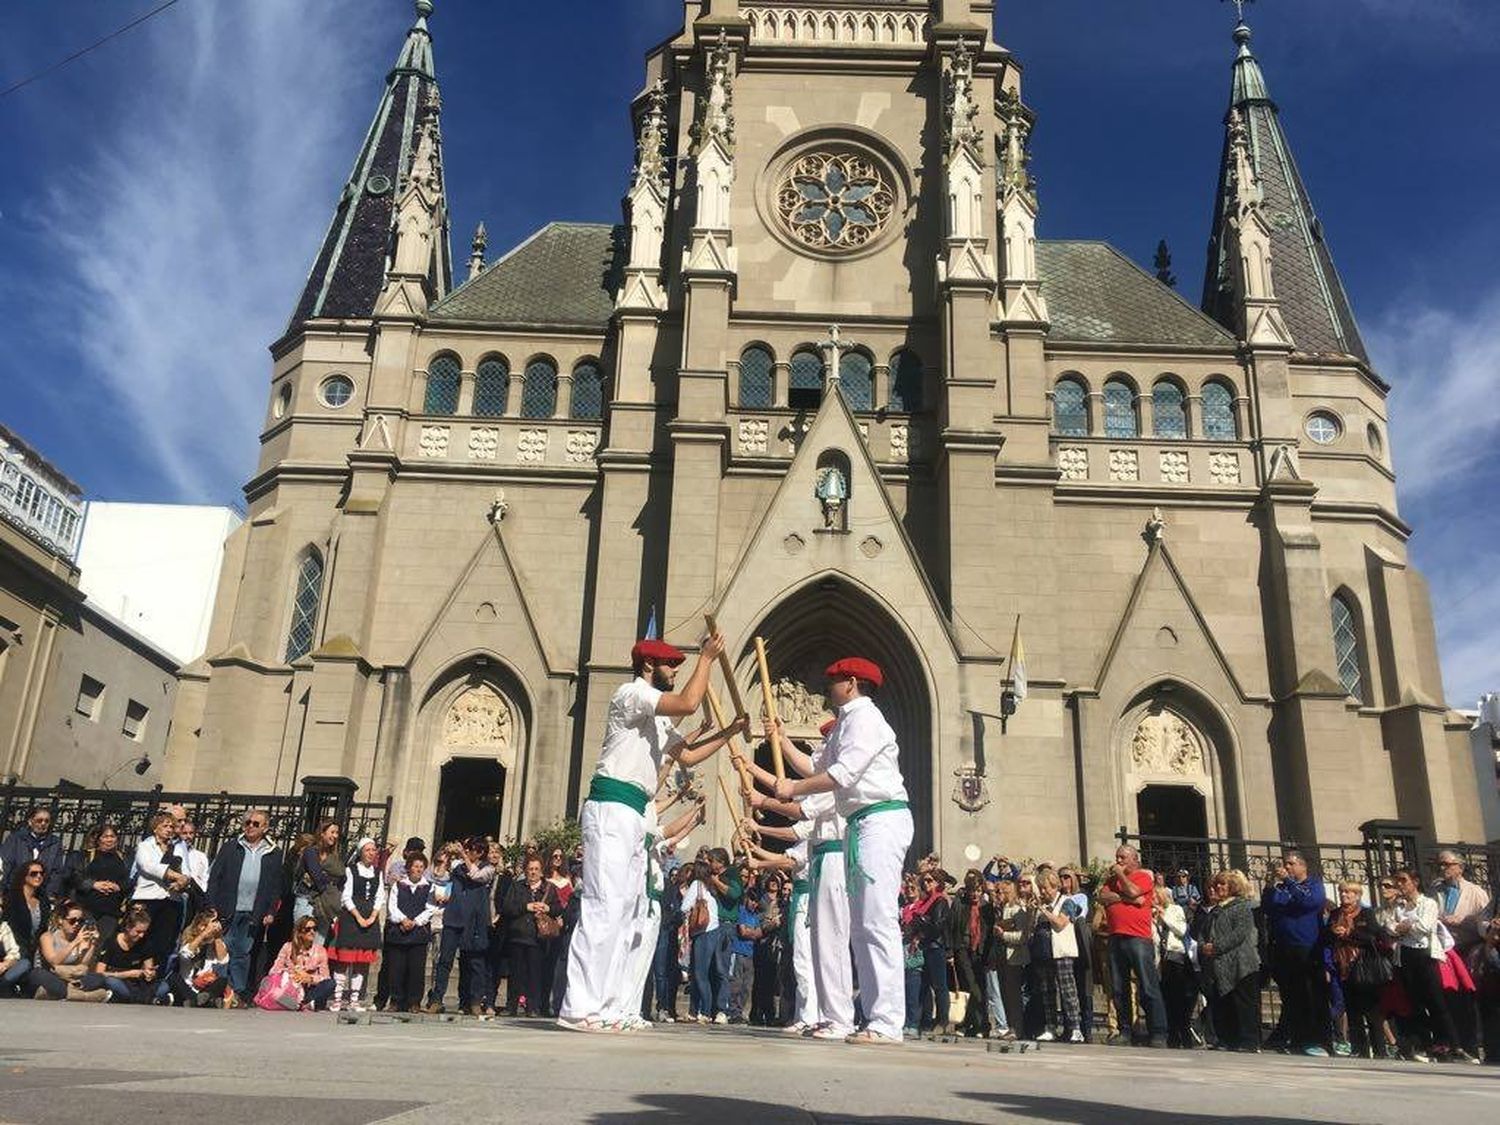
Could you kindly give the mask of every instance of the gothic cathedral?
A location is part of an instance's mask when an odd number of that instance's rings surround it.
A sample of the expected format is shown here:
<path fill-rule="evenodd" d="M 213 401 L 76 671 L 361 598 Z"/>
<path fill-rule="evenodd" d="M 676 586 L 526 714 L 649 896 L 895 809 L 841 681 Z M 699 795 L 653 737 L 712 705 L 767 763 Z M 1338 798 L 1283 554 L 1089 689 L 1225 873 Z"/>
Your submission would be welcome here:
<path fill-rule="evenodd" d="M 1107 854 L 1117 830 L 1309 841 L 1357 841 L 1361 821 L 1394 818 L 1443 841 L 1478 837 L 1480 808 L 1463 725 L 1445 708 L 1428 593 L 1409 563 L 1387 442 L 1387 385 L 1372 367 L 1245 25 L 1238 28 L 1203 298 L 1197 307 L 1107 243 L 1040 238 L 1028 139 L 1046 112 L 1025 102 L 1020 64 L 995 38 L 993 0 L 689 0 L 687 25 L 651 53 L 633 110 L 637 144 L 620 223 L 551 223 L 489 262 L 481 226 L 461 284 L 454 284 L 429 0 L 417 12 L 274 361 L 248 520 L 230 542 L 208 652 L 183 672 L 166 786 L 285 794 L 309 776 L 351 779 L 364 799 L 394 797 L 394 837 L 486 831 L 513 838 L 576 811 L 633 641 L 650 630 L 692 649 L 712 612 L 727 635 L 747 700 L 756 674 L 752 637 L 767 638 L 776 698 L 794 733 L 813 734 L 823 717 L 818 670 L 852 652 L 884 666 L 881 705 L 899 735 L 920 847 L 1055 856 Z M 1018 620 L 1029 688 L 1012 716 L 1001 715 Z"/>

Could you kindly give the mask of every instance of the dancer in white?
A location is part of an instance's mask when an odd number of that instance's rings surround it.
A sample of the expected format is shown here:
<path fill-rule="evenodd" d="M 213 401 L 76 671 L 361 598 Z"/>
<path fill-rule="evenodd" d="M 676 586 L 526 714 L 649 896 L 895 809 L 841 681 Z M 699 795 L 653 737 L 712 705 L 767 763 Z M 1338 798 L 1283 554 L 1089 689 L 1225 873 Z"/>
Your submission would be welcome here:
<path fill-rule="evenodd" d="M 894 733 L 869 695 L 884 682 L 879 666 L 868 660 L 851 656 L 827 667 L 827 699 L 837 715 L 825 747 L 827 765 L 822 771 L 799 780 L 785 779 L 775 784 L 775 796 L 783 801 L 822 792 L 835 793 L 837 811 L 847 820 L 844 855 L 852 913 L 852 943 L 866 1025 L 846 1041 L 862 1045 L 901 1045 L 905 1003 L 903 946 L 898 923 L 898 901 L 902 869 L 915 830 L 899 765 L 899 750 Z"/>
<path fill-rule="evenodd" d="M 706 637 L 691 675 L 681 691 L 673 691 L 678 669 L 686 657 L 679 649 L 657 639 L 636 643 L 631 654 L 635 678 L 615 691 L 608 708 L 605 740 L 580 819 L 585 854 L 579 919 L 571 939 L 567 969 L 567 989 L 558 1023 L 571 1030 L 612 1033 L 632 1029 L 618 1021 L 618 1013 L 627 1009 L 624 941 L 646 874 L 645 807 L 652 798 L 664 757 L 689 766 L 705 760 L 745 724 L 739 720 L 729 729 L 689 745 L 675 730 L 674 721 L 695 713 L 702 704 L 712 666 L 724 649 L 721 635 Z"/>

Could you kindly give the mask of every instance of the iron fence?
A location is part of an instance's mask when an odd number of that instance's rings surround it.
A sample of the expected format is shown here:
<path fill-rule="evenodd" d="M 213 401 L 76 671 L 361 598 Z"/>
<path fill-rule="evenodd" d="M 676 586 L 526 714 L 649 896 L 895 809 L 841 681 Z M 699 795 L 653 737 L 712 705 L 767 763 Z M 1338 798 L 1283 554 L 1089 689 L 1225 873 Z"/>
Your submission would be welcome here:
<path fill-rule="evenodd" d="M 268 812 L 271 837 L 283 847 L 291 846 L 298 834 L 311 831 L 324 818 L 338 821 L 344 839 L 353 841 L 365 836 L 384 842 L 390 824 L 391 798 L 376 803 L 352 800 L 352 784 L 346 787 L 307 786 L 301 795 L 271 795 L 164 791 L 159 787 L 146 791 L 132 791 L 0 786 L 0 838 L 25 824 L 29 810 L 40 805 L 52 812 L 52 831 L 61 837 L 68 852 L 82 848 L 89 833 L 104 823 L 115 825 L 121 839 L 120 848 L 128 851 L 149 829 L 150 820 L 158 810 L 180 805 L 198 830 L 194 845 L 212 857 L 221 845 L 239 835 L 245 813 L 253 808 Z"/>
<path fill-rule="evenodd" d="M 1487 888 L 1494 899 L 1500 899 L 1500 840 L 1489 844 L 1471 844 L 1467 843 L 1439 844 L 1427 850 L 1427 856 L 1430 874 L 1443 875 L 1438 859 L 1439 853 L 1452 852 L 1465 863 L 1464 877 L 1471 881 Z"/>
<path fill-rule="evenodd" d="M 1403 836 L 1370 836 L 1358 843 L 1303 843 L 1292 841 L 1132 834 L 1123 825 L 1117 835 L 1121 843 L 1135 847 L 1140 853 L 1143 866 L 1163 874 L 1169 881 L 1174 873 L 1186 869 L 1200 890 L 1214 872 L 1233 869 L 1242 871 L 1254 886 L 1263 886 L 1287 849 L 1299 851 L 1307 859 L 1310 872 L 1327 882 L 1356 881 L 1372 890 L 1380 874 L 1415 862 L 1414 844 Z"/>

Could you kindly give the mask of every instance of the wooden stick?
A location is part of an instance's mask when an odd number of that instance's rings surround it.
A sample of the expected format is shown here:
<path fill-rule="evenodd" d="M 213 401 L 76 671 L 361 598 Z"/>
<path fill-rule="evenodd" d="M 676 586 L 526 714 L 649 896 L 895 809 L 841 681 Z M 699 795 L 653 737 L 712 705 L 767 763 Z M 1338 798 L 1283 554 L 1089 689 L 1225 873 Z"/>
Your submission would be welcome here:
<path fill-rule="evenodd" d="M 733 802 L 730 796 L 727 784 L 722 774 L 718 774 L 718 780 L 721 794 L 728 810 L 733 826 L 731 837 L 731 850 L 738 850 L 735 845 L 741 838 L 739 823 L 741 818 L 735 811 Z"/>
<path fill-rule="evenodd" d="M 742 800 L 748 813 L 756 819 L 760 819 L 759 810 L 754 810 L 750 800 L 750 795 L 753 791 L 753 781 L 744 762 L 744 748 L 739 744 L 737 736 L 731 736 L 729 743 L 732 761 L 739 775 Z M 723 728 L 724 720 L 721 705 L 713 688 L 709 686 L 705 694 L 705 704 L 709 710 L 712 723 Z"/>
<path fill-rule="evenodd" d="M 720 652 L 719 665 L 724 676 L 731 701 L 734 705 L 736 718 L 748 718 L 749 714 L 742 699 L 738 684 L 727 652 Z M 714 614 L 705 614 L 705 622 L 709 635 L 718 634 L 719 630 Z M 717 724 L 722 728 L 725 724 L 721 722 Z"/>
<path fill-rule="evenodd" d="M 768 666 L 765 642 L 762 637 L 756 636 L 753 640 L 766 717 L 770 720 L 777 720 L 778 716 Z M 781 745 L 778 737 L 772 736 L 769 739 L 771 745 L 774 772 L 778 781 L 784 780 L 786 775 Z"/>

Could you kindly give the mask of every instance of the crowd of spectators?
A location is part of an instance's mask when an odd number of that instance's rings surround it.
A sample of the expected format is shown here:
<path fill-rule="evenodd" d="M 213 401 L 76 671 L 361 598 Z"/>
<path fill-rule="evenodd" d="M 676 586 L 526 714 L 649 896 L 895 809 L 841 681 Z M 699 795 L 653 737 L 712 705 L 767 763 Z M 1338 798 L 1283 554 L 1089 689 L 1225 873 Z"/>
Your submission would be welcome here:
<path fill-rule="evenodd" d="M 1151 872 L 1123 845 L 1109 868 L 994 859 L 956 879 L 935 855 L 921 858 L 903 886 L 900 908 L 906 955 L 908 1036 L 1130 1042 L 1157 1047 L 1500 1063 L 1500 919 L 1487 891 L 1465 877 L 1462 857 L 1445 851 L 1429 885 L 1405 868 L 1380 876 L 1373 891 L 1357 881 L 1326 885 L 1295 849 L 1272 861 L 1260 886 L 1237 870 L 1213 872 L 1199 883 L 1189 871 Z M 52 830 L 49 809 L 39 806 L 0 845 L 0 997 L 191 1006 L 458 1012 L 479 1018 L 555 1016 L 566 986 L 567 945 L 578 911 L 581 855 L 531 845 L 510 854 L 485 836 L 444 844 L 429 857 L 425 842 L 344 841 L 332 820 L 284 848 L 268 837 L 269 815 L 252 809 L 211 861 L 196 845 L 196 827 L 180 807 L 159 811 L 132 849 L 113 824 L 101 824 L 71 853 Z M 785 874 L 706 846 L 688 858 L 667 857 L 657 951 L 641 1005 L 645 1020 L 792 1027 L 797 1016 L 791 948 L 794 888 Z M 456 1009 L 448 1000 L 456 960 Z"/>

